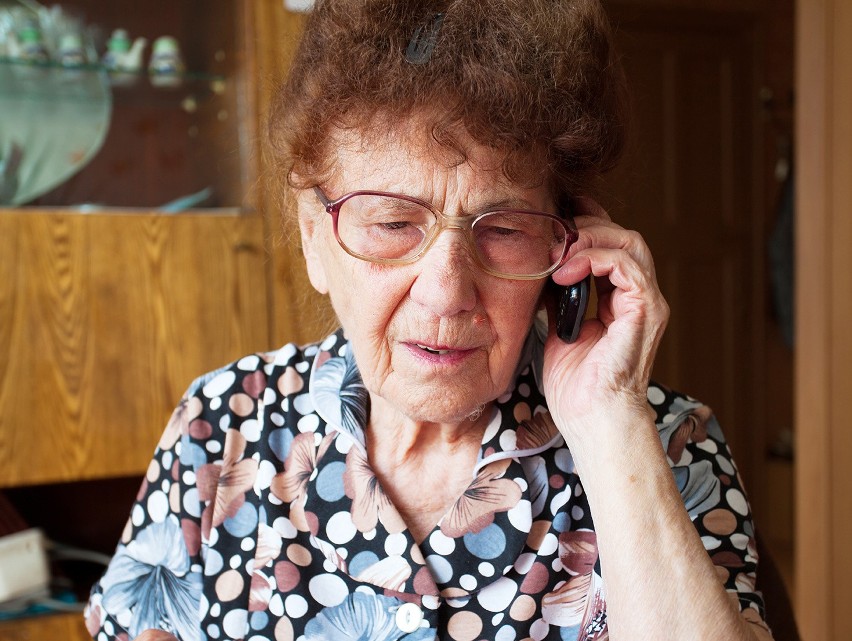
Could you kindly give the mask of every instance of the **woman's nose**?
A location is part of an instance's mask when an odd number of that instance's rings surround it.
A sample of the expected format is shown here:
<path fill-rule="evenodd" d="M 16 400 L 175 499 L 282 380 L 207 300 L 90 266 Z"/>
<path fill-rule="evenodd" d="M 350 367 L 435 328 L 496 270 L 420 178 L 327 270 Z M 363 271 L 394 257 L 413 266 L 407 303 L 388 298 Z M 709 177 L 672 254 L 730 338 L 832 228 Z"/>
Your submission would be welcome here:
<path fill-rule="evenodd" d="M 414 301 L 441 317 L 448 317 L 471 310 L 476 306 L 477 294 L 475 279 L 477 266 L 472 256 L 465 236 L 465 232 L 457 229 L 444 229 L 426 253 L 416 264 L 419 272 L 411 288 L 411 296 Z"/>

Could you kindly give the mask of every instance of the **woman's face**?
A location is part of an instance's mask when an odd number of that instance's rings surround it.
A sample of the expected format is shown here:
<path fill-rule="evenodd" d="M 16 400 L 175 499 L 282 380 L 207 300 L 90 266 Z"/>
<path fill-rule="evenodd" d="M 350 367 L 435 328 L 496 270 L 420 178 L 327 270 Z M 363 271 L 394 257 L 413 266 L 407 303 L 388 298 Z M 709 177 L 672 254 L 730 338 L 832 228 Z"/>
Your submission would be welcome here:
<path fill-rule="evenodd" d="M 535 314 L 544 282 L 501 279 L 484 273 L 475 263 L 462 232 L 445 229 L 421 260 L 405 266 L 378 265 L 349 256 L 335 241 L 332 221 L 311 189 L 299 193 L 299 217 L 309 275 L 314 288 L 328 295 L 353 349 L 356 360 L 375 407 L 380 399 L 413 420 L 445 423 L 461 421 L 506 391 L 514 374 L 521 350 Z M 474 215 L 498 206 L 554 212 L 553 198 L 545 187 L 527 188 L 510 183 L 500 171 L 501 155 L 472 143 L 466 163 L 458 164 L 429 138 L 427 127 L 410 126 L 385 135 L 367 137 L 352 129 L 336 137 L 335 175 L 321 187 L 332 200 L 354 190 L 375 190 L 410 195 L 431 203 L 449 216 Z"/>

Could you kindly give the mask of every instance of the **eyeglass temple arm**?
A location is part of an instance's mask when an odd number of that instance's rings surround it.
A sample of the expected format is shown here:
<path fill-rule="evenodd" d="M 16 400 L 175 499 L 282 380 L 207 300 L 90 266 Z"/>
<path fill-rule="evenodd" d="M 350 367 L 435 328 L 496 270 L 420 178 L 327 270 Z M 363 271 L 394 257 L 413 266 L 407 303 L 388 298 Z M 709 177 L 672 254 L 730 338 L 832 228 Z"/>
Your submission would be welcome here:
<path fill-rule="evenodd" d="M 328 210 L 331 204 L 331 202 L 321 189 L 317 185 L 313 189 L 315 194 L 323 206 Z"/>

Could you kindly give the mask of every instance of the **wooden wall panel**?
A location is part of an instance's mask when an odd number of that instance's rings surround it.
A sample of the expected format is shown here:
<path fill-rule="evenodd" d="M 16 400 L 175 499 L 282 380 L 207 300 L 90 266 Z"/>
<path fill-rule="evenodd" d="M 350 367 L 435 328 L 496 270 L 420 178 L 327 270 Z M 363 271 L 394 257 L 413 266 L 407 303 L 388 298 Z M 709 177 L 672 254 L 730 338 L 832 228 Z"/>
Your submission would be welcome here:
<path fill-rule="evenodd" d="M 271 336 L 274 346 L 290 342 L 305 343 L 322 337 L 336 326 L 327 298 L 316 293 L 308 281 L 291 202 L 284 197 L 283 184 L 285 177 L 272 174 L 269 163 L 265 163 L 264 171 L 258 184 L 258 200 L 267 224 L 266 233 L 271 254 L 270 273 Z M 266 144 L 268 112 L 277 88 L 284 79 L 300 37 L 305 15 L 288 11 L 280 0 L 255 0 L 252 4 L 256 48 L 255 55 L 256 100 L 259 114 L 259 146 L 267 159 L 270 151 Z"/>
<path fill-rule="evenodd" d="M 265 265 L 260 216 L 230 215 L 81 215 L 27 212 L 0 213 L 0 284 L 0 439 L 0 486 L 139 474 L 146 469 L 154 446 L 174 405 L 193 378 L 246 353 L 268 348 Z"/>
<path fill-rule="evenodd" d="M 852 538 L 852 432 L 848 422 L 852 409 L 852 334 L 849 329 L 852 312 L 852 161 L 852 79 L 848 71 L 852 62 L 852 6 L 844 0 L 802 0 L 797 6 L 797 199 L 796 294 L 797 298 L 796 429 L 797 448 L 796 553 L 797 611 L 804 641 L 845 641 L 852 638 L 852 554 L 848 543 Z"/>
<path fill-rule="evenodd" d="M 755 20 L 751 16 L 703 11 L 662 10 L 638 12 L 620 7 L 612 11 L 634 106 L 630 146 L 623 163 L 606 182 L 611 195 L 608 207 L 615 221 L 644 235 L 654 256 L 661 288 L 673 312 L 653 374 L 659 381 L 693 395 L 712 406 L 719 417 L 749 489 L 753 485 L 762 452 L 754 448 L 763 426 L 762 405 L 754 399 L 761 391 L 760 338 L 767 322 L 764 314 L 753 314 L 755 297 L 760 297 L 765 277 L 763 263 L 751 260 L 753 255 L 763 256 L 763 236 L 757 232 L 765 214 L 754 160 L 757 92 Z"/>

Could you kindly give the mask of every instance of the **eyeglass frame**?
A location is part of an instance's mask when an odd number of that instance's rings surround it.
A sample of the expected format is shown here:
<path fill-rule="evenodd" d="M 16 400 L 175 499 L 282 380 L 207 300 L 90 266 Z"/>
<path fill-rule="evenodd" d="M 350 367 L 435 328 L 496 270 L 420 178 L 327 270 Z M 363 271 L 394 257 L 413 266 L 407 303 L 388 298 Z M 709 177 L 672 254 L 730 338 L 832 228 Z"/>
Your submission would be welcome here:
<path fill-rule="evenodd" d="M 545 278 L 560 268 L 566 260 L 569 249 L 579 238 L 579 233 L 571 215 L 565 217 L 540 211 L 509 208 L 494 208 L 476 215 L 458 216 L 449 216 L 428 202 L 406 194 L 369 190 L 358 190 L 349 192 L 334 200 L 330 199 L 318 185 L 312 189 L 328 214 L 332 216 L 334 235 L 340 247 L 348 254 L 358 259 L 377 264 L 388 265 L 406 265 L 415 263 L 430 249 L 442 231 L 446 229 L 455 229 L 463 231 L 472 255 L 477 265 L 485 272 L 496 277 L 512 280 L 537 280 Z M 339 234 L 338 221 L 341 207 L 348 199 L 363 195 L 396 198 L 416 204 L 429 210 L 435 217 L 436 223 L 429 228 L 419 251 L 410 257 L 400 259 L 371 257 L 354 251 L 344 243 Z M 560 259 L 546 271 L 533 275 L 510 275 L 492 270 L 484 264 L 475 245 L 471 232 L 473 225 L 484 217 L 497 213 L 526 214 L 550 219 L 562 225 L 566 232 L 566 241 Z"/>

